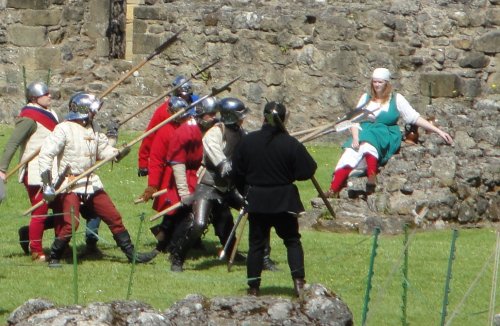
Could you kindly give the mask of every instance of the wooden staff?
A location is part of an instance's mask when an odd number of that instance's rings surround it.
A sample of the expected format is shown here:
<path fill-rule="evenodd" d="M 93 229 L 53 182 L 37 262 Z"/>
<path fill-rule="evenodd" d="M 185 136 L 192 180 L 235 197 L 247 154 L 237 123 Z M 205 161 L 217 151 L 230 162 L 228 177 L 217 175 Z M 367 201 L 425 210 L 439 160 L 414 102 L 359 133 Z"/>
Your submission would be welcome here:
<path fill-rule="evenodd" d="M 320 125 L 322 126 L 318 126 L 307 129 L 294 132 L 291 132 L 290 135 L 294 137 L 303 136 L 301 135 L 307 134 L 311 132 L 313 132 L 320 128 L 322 128 L 327 125 Z"/>
<path fill-rule="evenodd" d="M 123 146 L 123 149 L 130 147 L 141 141 L 168 123 L 180 116 L 193 107 L 194 107 L 199 103 L 210 96 L 214 96 L 226 90 L 230 90 L 230 85 L 237 81 L 241 77 L 239 76 L 234 79 L 220 87 L 219 88 L 213 87 L 211 93 L 199 99 L 191 104 L 187 107 L 177 112 L 154 127 L 140 136 L 131 141 Z M 89 175 L 94 171 L 106 163 L 116 158 L 121 152 L 117 152 L 117 153 L 108 158 L 98 162 L 66 184 L 65 186 L 55 191 L 55 195 L 57 195 L 64 192 L 72 186 L 81 179 Z M 28 214 L 45 203 L 45 200 L 42 200 L 23 213 L 24 216 Z"/>
<path fill-rule="evenodd" d="M 152 198 L 155 198 L 166 193 L 167 193 L 168 190 L 166 189 L 162 189 L 152 194 Z M 138 204 L 146 201 L 141 197 L 140 197 L 134 200 L 134 204 Z"/>
<path fill-rule="evenodd" d="M 195 73 L 191 74 L 191 77 L 180 84 L 171 89 L 165 93 L 155 98 L 151 101 L 146 104 L 145 106 L 134 112 L 128 116 L 124 119 L 118 122 L 118 125 L 121 126 L 130 120 L 150 107 L 156 103 L 170 94 L 173 93 L 183 85 L 194 78 L 200 74 L 204 72 L 219 62 L 220 62 L 220 59 L 217 59 L 216 61 L 207 66 L 200 70 Z"/>
<path fill-rule="evenodd" d="M 178 35 L 187 27 L 184 26 L 176 33 L 162 44 L 155 49 L 151 54 L 134 67 L 114 84 L 105 91 L 100 95 L 100 99 L 104 98 L 107 95 L 132 74 L 143 66 L 153 58 L 162 52 L 168 47 L 178 39 Z"/>
<path fill-rule="evenodd" d="M 238 236 L 237 236 L 233 249 L 231 253 L 230 259 L 228 261 L 228 272 L 230 272 L 232 267 L 233 266 L 235 257 L 237 252 L 237 249 L 242 238 L 244 229 L 248 218 L 248 214 L 245 214 L 242 219 L 241 224 L 240 222 L 241 225 Z"/>
<path fill-rule="evenodd" d="M 172 211 L 177 209 L 183 205 L 182 202 L 179 202 L 161 211 L 150 218 L 149 221 L 154 221 L 159 218 Z"/>
<path fill-rule="evenodd" d="M 39 154 L 41 148 L 39 148 L 39 149 L 35 151 L 18 164 L 10 171 L 6 174 L 5 180 L 7 181 L 7 179 L 15 173 L 23 166 L 28 163 L 35 157 Z"/>

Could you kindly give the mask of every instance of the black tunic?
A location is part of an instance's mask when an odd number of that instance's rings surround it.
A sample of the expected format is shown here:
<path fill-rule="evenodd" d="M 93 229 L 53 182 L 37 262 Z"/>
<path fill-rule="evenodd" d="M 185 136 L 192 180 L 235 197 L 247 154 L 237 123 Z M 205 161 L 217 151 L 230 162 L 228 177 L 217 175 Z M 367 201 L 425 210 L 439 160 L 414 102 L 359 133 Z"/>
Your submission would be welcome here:
<path fill-rule="evenodd" d="M 273 126 L 266 124 L 260 130 L 252 132 L 242 139 L 233 156 L 233 167 L 237 184 L 245 190 L 248 207 L 248 213 L 267 213 L 271 214 L 287 212 L 299 213 L 304 210 L 297 187 L 292 183 L 298 180 L 307 180 L 314 175 L 317 165 L 306 149 L 298 140 Z"/>

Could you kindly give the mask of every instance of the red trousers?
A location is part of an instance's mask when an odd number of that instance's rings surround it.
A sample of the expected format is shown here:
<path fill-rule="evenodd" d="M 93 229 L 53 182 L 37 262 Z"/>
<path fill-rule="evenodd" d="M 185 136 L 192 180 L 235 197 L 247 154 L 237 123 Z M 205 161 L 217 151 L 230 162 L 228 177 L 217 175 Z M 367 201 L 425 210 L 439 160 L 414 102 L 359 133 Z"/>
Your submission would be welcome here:
<path fill-rule="evenodd" d="M 127 230 L 123 224 L 122 217 L 107 194 L 104 190 L 100 190 L 85 198 L 81 198 L 81 195 L 74 193 L 65 193 L 58 196 L 57 200 L 61 208 L 63 214 L 63 218 L 56 221 L 55 227 L 57 236 L 59 239 L 68 241 L 71 239 L 72 231 L 72 224 L 71 211 L 75 215 L 75 231 L 78 227 L 80 214 L 80 205 L 82 205 L 90 212 L 89 216 L 99 216 L 108 226 L 112 234 L 120 233 Z"/>
<path fill-rule="evenodd" d="M 47 217 L 48 210 L 49 208 L 47 202 L 31 212 L 31 217 L 29 225 L 29 245 L 31 253 L 43 254 L 43 246 L 42 241 L 44 230 L 44 224 Z M 43 200 L 42 187 L 33 185 L 28 185 L 28 177 L 26 172 L 23 179 L 23 183 L 27 191 L 32 206 Z"/>

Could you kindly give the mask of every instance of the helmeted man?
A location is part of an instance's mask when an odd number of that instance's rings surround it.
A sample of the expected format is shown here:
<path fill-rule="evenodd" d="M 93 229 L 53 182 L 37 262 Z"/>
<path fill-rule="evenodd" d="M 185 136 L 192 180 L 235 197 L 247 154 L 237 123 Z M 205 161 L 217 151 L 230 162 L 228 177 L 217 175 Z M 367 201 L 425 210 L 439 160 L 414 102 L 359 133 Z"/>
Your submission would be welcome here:
<path fill-rule="evenodd" d="M 244 199 L 235 188 L 231 180 L 231 157 L 233 150 L 245 133 L 241 126 L 249 109 L 237 98 L 224 98 L 217 103 L 221 114 L 221 120 L 208 130 L 203 137 L 203 162 L 199 174 L 199 183 L 196 188 L 195 199 L 193 206 L 194 219 L 190 234 L 190 239 L 196 239 L 202 235 L 208 227 L 208 223 L 212 222 L 215 232 L 224 247 L 234 225 L 230 208 L 240 209 L 244 204 Z"/>
<path fill-rule="evenodd" d="M 180 118 L 163 126 L 157 131 L 151 146 L 150 155 L 147 168 L 148 172 L 148 184 L 141 197 L 145 203 L 152 198 L 153 194 L 160 190 L 167 189 L 171 176 L 166 171 L 167 164 L 166 157 L 172 135 L 175 130 L 179 126 Z M 166 251 L 171 239 L 171 234 L 172 228 L 170 227 L 172 220 L 165 216 L 162 221 L 158 226 L 151 228 L 158 241 L 156 250 L 162 252 Z M 186 101 L 179 97 L 173 97 L 168 98 L 165 108 L 168 112 L 169 116 L 187 107 Z M 167 194 L 163 194 L 154 198 L 153 207 L 156 211 L 163 211 L 166 207 Z"/>
<path fill-rule="evenodd" d="M 203 150 L 201 141 L 202 137 L 201 130 L 188 111 L 178 117 L 175 121 L 179 126 L 169 133 L 168 143 L 159 155 L 155 149 L 160 146 L 162 137 L 155 137 L 153 144 L 155 154 L 163 169 L 153 168 L 153 157 L 150 161 L 151 174 L 148 178 L 148 187 L 142 197 L 147 197 L 148 188 L 162 179 L 160 189 L 167 189 L 166 193 L 156 198 L 153 207 L 159 212 L 182 201 L 182 206 L 164 216 L 161 227 L 164 237 L 160 238 L 156 249 L 162 251 L 169 245 L 172 272 L 179 272 L 183 271 L 183 265 L 187 252 L 186 245 L 188 232 L 192 219 L 191 215 L 190 196 L 194 191 L 197 183 L 197 171 L 201 164 Z M 184 110 L 190 105 L 183 99 L 178 97 L 172 97 L 169 101 L 171 114 Z M 155 175 L 161 175 L 161 178 L 155 177 L 156 181 L 152 181 Z"/>
<path fill-rule="evenodd" d="M 288 263 L 297 295 L 301 294 L 305 282 L 304 259 L 303 249 L 301 245 L 297 214 L 304 210 L 297 187 L 293 184 L 297 180 L 307 180 L 314 175 L 317 165 L 304 146 L 296 139 L 285 132 L 283 125 L 286 115 L 286 109 L 283 104 L 275 102 L 268 102 L 264 109 L 264 123 L 261 129 L 253 132 L 244 137 L 236 149 L 233 158 L 233 166 L 238 187 L 245 193 L 248 204 L 249 236 L 249 248 L 247 260 L 247 282 L 249 286 L 248 295 L 258 295 L 261 282 L 262 262 L 267 237 L 271 228 L 274 227 L 278 236 L 282 238 L 287 250 Z"/>
<path fill-rule="evenodd" d="M 148 164 L 151 151 L 151 147 L 154 139 L 157 132 L 155 132 L 143 139 L 138 151 L 138 176 L 148 176 Z M 199 97 L 193 93 L 193 85 L 185 76 L 179 75 L 174 80 L 171 85 L 174 87 L 178 87 L 172 96 L 174 96 L 183 98 L 188 104 L 195 102 Z M 169 99 L 168 97 L 161 105 L 156 108 L 150 120 L 146 129 L 146 132 L 150 130 L 163 121 L 167 119 L 170 115 L 168 107 Z"/>
<path fill-rule="evenodd" d="M 30 157 L 35 155 L 29 162 L 20 168 L 19 175 L 19 182 L 25 185 L 32 206 L 42 200 L 41 187 L 42 183 L 40 178 L 39 169 L 39 157 L 37 153 L 45 140 L 58 123 L 59 119 L 54 111 L 49 108 L 51 101 L 51 95 L 48 87 L 45 83 L 37 81 L 29 84 L 26 91 L 28 103 L 22 109 L 16 120 L 16 125 L 12 134 L 5 147 L 0 163 L 0 179 L 5 180 L 7 169 L 17 149 L 20 148 L 21 154 L 21 162 L 25 161 Z M 29 228 L 27 226 L 20 228 L 19 233 L 22 247 L 26 253 L 31 252 L 31 256 L 34 261 L 45 261 L 45 255 L 43 251 L 42 239 L 48 212 L 48 205 L 44 204 L 32 212 Z M 55 164 L 46 168 L 55 170 Z M 29 249 L 27 241 L 29 238 Z"/>
<path fill-rule="evenodd" d="M 40 151 L 39 162 L 40 175 L 43 183 L 43 198 L 49 202 L 54 200 L 54 205 L 58 207 L 63 214 L 63 221 L 56 226 L 57 236 L 51 247 L 49 262 L 49 267 L 61 267 L 60 259 L 71 238 L 72 232 L 72 213 L 75 217 L 76 227 L 78 226 L 78 219 L 81 205 L 100 217 L 108 226 L 117 244 L 130 261 L 134 261 L 134 248 L 129 234 L 122 221 L 122 217 L 105 191 L 99 177 L 92 173 L 79 180 L 56 197 L 53 182 L 53 174 L 50 169 L 55 158 L 59 157 L 57 178 L 65 178 L 61 186 L 62 190 L 72 180 L 92 166 L 99 160 L 115 157 L 119 160 L 128 153 L 127 148 L 119 150 L 109 145 L 107 138 L 104 134 L 94 131 L 92 127 L 92 119 L 103 103 L 91 93 L 80 92 L 72 96 L 69 102 L 69 112 L 65 121 L 56 126 L 54 130 L 45 140 Z M 154 258 L 155 253 L 138 253 L 135 258 L 135 262 L 142 263 L 147 262 Z"/>

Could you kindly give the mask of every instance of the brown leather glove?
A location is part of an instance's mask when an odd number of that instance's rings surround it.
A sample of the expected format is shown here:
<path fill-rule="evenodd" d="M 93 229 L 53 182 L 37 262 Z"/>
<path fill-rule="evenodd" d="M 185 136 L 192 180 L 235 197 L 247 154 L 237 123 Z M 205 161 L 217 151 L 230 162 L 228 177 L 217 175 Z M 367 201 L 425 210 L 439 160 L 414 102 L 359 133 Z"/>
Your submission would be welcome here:
<path fill-rule="evenodd" d="M 151 199 L 153 194 L 159 190 L 157 188 L 152 186 L 148 186 L 144 191 L 144 192 L 141 196 L 141 197 L 145 203 L 146 202 Z"/>

